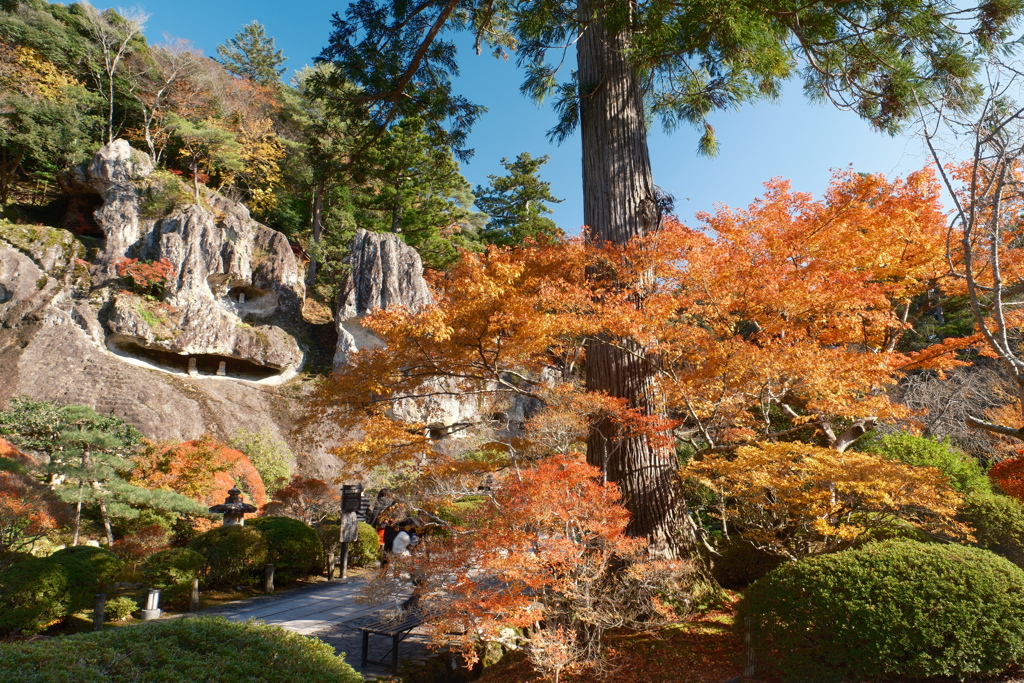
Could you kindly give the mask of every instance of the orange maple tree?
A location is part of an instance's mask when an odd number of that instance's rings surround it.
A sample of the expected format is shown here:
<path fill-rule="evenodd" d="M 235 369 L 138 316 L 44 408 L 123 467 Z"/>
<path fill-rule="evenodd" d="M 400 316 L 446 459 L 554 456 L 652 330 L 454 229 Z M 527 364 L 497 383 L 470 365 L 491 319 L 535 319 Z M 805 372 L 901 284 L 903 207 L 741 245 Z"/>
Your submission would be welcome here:
<path fill-rule="evenodd" d="M 493 416 L 518 399 L 538 405 L 521 439 L 501 445 L 512 456 L 545 451 L 531 440 L 579 441 L 597 419 L 617 420 L 620 433 L 689 441 L 696 450 L 730 448 L 799 431 L 842 451 L 877 418 L 905 414 L 885 393 L 908 369 L 944 369 L 958 364 L 957 352 L 977 341 L 973 338 L 950 340 L 905 354 L 899 345 L 915 320 L 936 305 L 943 290 L 960 286 L 947 276 L 946 233 L 933 174 L 923 171 L 897 181 L 845 171 L 836 174 L 823 201 L 792 191 L 784 181 L 769 182 L 767 195 L 742 212 L 722 207 L 715 215 L 702 214 L 700 231 L 669 220 L 660 232 L 620 247 L 597 247 L 582 239 L 465 254 L 449 272 L 433 276 L 434 304 L 414 313 L 401 309 L 377 311 L 364 322 L 386 345 L 362 351 L 322 385 L 310 412 L 328 415 L 364 436 L 337 449 L 342 462 L 425 468 L 451 458 L 437 453 L 424 425 L 401 420 L 409 405 L 441 394 L 480 402 L 482 415 Z M 659 415 L 646 416 L 603 394 L 588 393 L 579 378 L 588 339 L 629 340 L 647 350 L 657 367 Z M 837 434 L 832 424 L 839 418 L 855 426 Z"/>
<path fill-rule="evenodd" d="M 32 477 L 8 471 L 0 471 L 0 569 L 21 552 L 28 551 L 35 542 L 70 522 L 70 507 L 56 497 L 48 488 L 35 481 Z"/>
<path fill-rule="evenodd" d="M 244 453 L 228 446 L 209 435 L 204 435 L 198 439 L 182 442 L 147 443 L 133 459 L 136 464 L 131 483 L 148 488 L 172 490 L 188 496 L 208 505 L 223 503 L 230 489 L 237 484 L 249 497 L 249 502 L 257 506 L 263 506 L 267 500 L 265 488 L 260 475 Z"/>
<path fill-rule="evenodd" d="M 566 655 L 585 664 L 597 656 L 604 629 L 651 620 L 676 613 L 661 597 L 686 586 L 672 585 L 693 575 L 684 562 L 651 561 L 643 557 L 646 541 L 625 535 L 629 519 L 616 486 L 603 480 L 599 469 L 586 464 L 581 456 L 556 455 L 499 478 L 490 497 L 474 510 L 467 511 L 448 538 L 427 538 L 422 549 L 410 558 L 399 558 L 390 568 L 390 576 L 400 576 L 407 571 L 424 578 L 418 597 L 430 617 L 429 629 L 460 649 L 470 662 L 477 660 L 479 641 L 506 642 L 517 639 L 510 626 L 544 632 L 544 648 L 535 648 L 539 663 L 567 666 Z M 621 567 L 629 565 L 628 575 L 613 579 Z"/>

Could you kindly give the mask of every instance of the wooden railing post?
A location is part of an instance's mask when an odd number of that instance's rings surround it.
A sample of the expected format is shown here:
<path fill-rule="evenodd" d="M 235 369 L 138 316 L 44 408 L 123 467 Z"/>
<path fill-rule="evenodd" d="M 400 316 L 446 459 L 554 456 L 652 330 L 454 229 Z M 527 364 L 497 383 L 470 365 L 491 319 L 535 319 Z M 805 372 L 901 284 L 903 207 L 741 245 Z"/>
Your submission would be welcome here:
<path fill-rule="evenodd" d="M 94 631 L 102 631 L 105 618 L 105 605 L 106 597 L 104 593 L 95 594 L 94 603 L 93 628 Z"/>
<path fill-rule="evenodd" d="M 744 660 L 743 677 L 747 679 L 753 678 L 756 674 L 756 652 L 754 646 L 754 630 L 753 619 L 750 617 L 745 617 L 743 621 L 744 625 Z"/>

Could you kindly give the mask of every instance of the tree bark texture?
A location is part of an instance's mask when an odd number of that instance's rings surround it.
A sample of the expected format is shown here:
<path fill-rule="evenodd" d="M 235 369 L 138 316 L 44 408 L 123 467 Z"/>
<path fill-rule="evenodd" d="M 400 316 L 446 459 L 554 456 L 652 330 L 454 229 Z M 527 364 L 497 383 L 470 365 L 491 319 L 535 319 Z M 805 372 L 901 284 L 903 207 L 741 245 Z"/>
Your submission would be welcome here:
<path fill-rule="evenodd" d="M 629 31 L 608 32 L 601 23 L 602 8 L 608 5 L 598 0 L 579 0 L 579 13 L 586 25 L 577 47 L 583 167 L 584 217 L 593 242 L 621 244 L 659 229 L 660 223 L 648 150 L 642 87 L 625 56 L 630 40 Z M 623 436 L 614 423 L 604 419 L 589 436 L 587 446 L 588 463 L 602 468 L 608 480 L 617 483 L 632 519 L 627 533 L 648 538 L 652 553 L 668 558 L 691 559 L 701 565 L 697 542 L 680 489 L 673 447 L 657 445 L 645 437 Z M 625 399 L 628 407 L 638 409 L 645 415 L 656 415 L 664 410 L 657 396 L 655 360 L 648 350 L 629 340 L 593 340 L 587 346 L 586 389 Z"/>

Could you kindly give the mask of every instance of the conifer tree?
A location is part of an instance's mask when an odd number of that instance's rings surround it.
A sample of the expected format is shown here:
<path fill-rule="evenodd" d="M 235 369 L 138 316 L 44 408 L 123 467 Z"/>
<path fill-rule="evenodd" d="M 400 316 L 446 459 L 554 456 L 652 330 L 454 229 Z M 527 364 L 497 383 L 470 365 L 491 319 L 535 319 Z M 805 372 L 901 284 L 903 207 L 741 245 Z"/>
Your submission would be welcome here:
<path fill-rule="evenodd" d="M 487 243 L 508 246 L 520 244 L 526 239 L 550 239 L 560 237 L 563 233 L 552 220 L 544 215 L 552 213 L 546 203 L 561 203 L 550 193 L 550 183 L 539 179 L 539 168 L 550 159 L 547 155 L 533 159 L 528 152 L 522 152 L 513 163 L 502 157 L 501 163 L 507 172 L 506 176 L 489 175 L 489 185 L 485 187 L 477 185 L 475 205 L 490 217 L 482 233 L 482 239 Z"/>
<path fill-rule="evenodd" d="M 234 74 L 250 80 L 258 85 L 269 86 L 275 85 L 285 70 L 283 65 L 286 60 L 282 50 L 275 49 L 275 39 L 266 35 L 264 27 L 256 20 L 246 25 L 233 37 L 226 40 L 226 44 L 218 45 L 216 49 L 220 59 L 217 60 L 225 69 Z"/>

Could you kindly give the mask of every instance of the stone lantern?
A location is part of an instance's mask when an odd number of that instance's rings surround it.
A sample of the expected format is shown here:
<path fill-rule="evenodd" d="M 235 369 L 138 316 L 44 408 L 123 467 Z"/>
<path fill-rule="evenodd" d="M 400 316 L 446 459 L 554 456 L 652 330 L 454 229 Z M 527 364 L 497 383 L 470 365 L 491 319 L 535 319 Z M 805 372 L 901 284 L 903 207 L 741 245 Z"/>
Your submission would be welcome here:
<path fill-rule="evenodd" d="M 224 503 L 210 507 L 209 510 L 212 513 L 220 513 L 224 515 L 223 520 L 223 526 L 234 526 L 232 525 L 244 526 L 244 515 L 247 513 L 253 513 L 257 511 L 257 507 L 253 505 L 243 502 L 241 492 L 236 486 L 229 490 L 229 495 Z"/>

